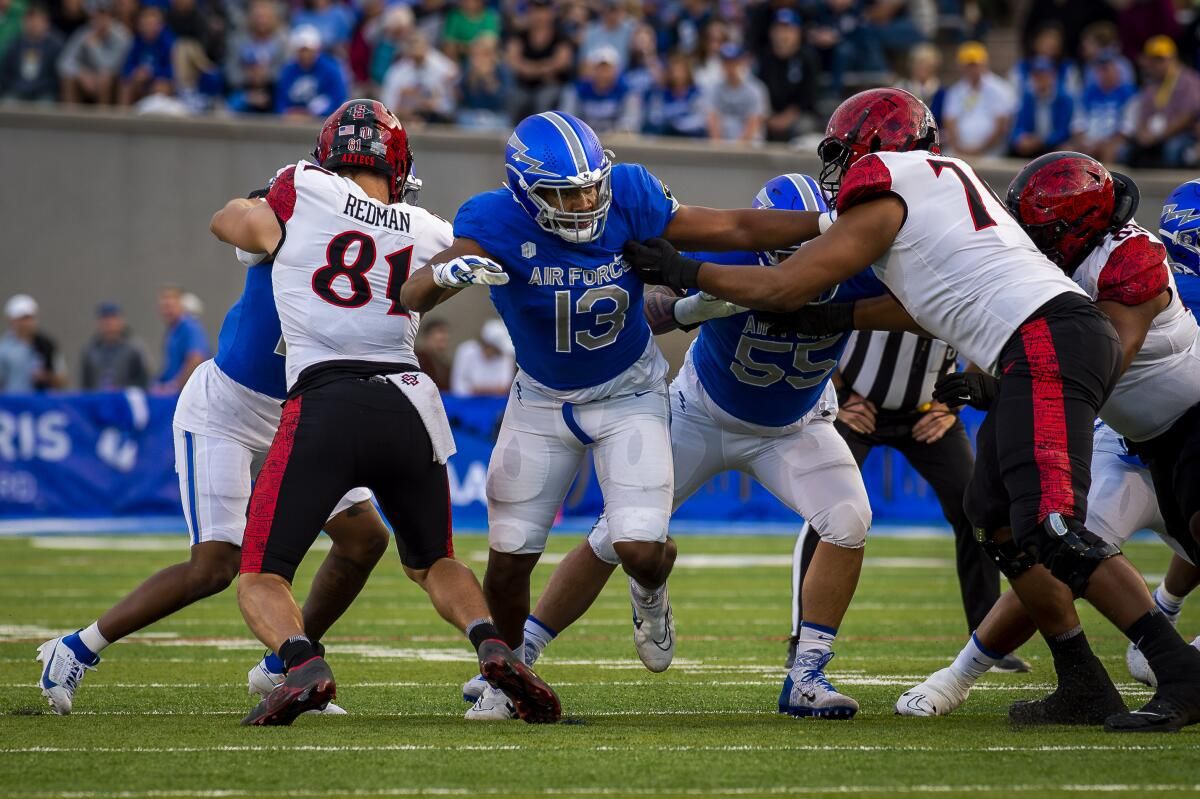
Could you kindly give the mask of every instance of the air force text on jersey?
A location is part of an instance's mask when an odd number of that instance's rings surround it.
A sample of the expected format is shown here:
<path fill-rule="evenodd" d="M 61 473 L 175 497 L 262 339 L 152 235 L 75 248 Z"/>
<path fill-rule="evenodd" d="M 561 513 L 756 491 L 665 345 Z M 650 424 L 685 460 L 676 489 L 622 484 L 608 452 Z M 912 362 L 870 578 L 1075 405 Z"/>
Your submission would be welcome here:
<path fill-rule="evenodd" d="M 601 264 L 593 268 L 546 266 L 532 266 L 528 281 L 529 285 L 554 286 L 595 286 L 617 281 L 631 269 L 624 261 L 622 255 L 617 254 L 607 263 Z"/>

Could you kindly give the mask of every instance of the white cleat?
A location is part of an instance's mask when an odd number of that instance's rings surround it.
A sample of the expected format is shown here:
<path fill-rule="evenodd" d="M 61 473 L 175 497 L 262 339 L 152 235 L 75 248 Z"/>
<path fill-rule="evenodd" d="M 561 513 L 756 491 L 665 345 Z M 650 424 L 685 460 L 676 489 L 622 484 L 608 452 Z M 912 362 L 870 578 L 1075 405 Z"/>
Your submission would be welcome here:
<path fill-rule="evenodd" d="M 895 706 L 896 714 L 904 716 L 927 717 L 948 715 L 966 702 L 972 686 L 963 682 L 948 666 L 936 672 L 924 681 L 905 692 L 898 699 Z"/>
<path fill-rule="evenodd" d="M 844 720 L 853 718 L 860 708 L 856 700 L 839 692 L 829 681 L 823 671 L 834 655 L 833 651 L 824 653 L 818 650 L 799 651 L 792 669 L 785 679 L 778 702 L 778 713 L 800 717 L 809 717 Z"/>
<path fill-rule="evenodd" d="M 1134 644 L 1130 643 L 1127 648 L 1126 657 L 1127 668 L 1131 676 L 1136 680 L 1151 687 L 1158 687 L 1157 680 L 1146 658 Z M 1190 644 L 1200 651 L 1200 635 Z"/>
<path fill-rule="evenodd" d="M 284 682 L 286 674 L 272 671 L 266 664 L 264 656 L 247 674 L 249 695 L 261 697 L 265 699 L 276 687 Z M 307 711 L 306 713 L 333 715 L 347 715 L 347 710 L 331 702 L 324 707 Z"/>
<path fill-rule="evenodd" d="M 476 675 L 464 683 L 462 687 L 462 696 L 464 701 L 473 704 L 477 701 L 489 686 L 487 682 L 480 673 Z"/>
<path fill-rule="evenodd" d="M 478 697 L 473 706 L 467 710 L 464 716 L 465 720 L 484 721 L 516 720 L 518 716 L 514 705 L 504 693 L 485 682 L 483 691 Z"/>
<path fill-rule="evenodd" d="M 98 656 L 93 664 L 87 664 L 80 660 L 74 651 L 64 643 L 65 636 L 47 641 L 38 647 L 36 659 L 43 664 L 39 686 L 51 709 L 58 715 L 69 715 L 72 709 L 74 694 L 88 671 L 93 670 L 100 661 Z"/>
<path fill-rule="evenodd" d="M 672 663 L 675 646 L 675 628 L 666 583 L 648 598 L 643 598 L 641 588 L 630 577 L 630 589 L 635 646 L 640 659 L 649 671 L 656 673 L 665 671 Z"/>

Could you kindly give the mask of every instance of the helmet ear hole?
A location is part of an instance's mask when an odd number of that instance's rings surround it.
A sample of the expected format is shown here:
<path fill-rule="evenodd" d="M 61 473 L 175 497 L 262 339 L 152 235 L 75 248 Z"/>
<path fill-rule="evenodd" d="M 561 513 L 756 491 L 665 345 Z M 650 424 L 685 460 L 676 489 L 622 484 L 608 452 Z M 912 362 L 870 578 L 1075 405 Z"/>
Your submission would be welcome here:
<path fill-rule="evenodd" d="M 1133 217 L 1137 210 L 1140 200 L 1140 191 L 1132 179 L 1125 175 L 1117 172 L 1110 172 L 1114 182 L 1114 188 L 1115 200 L 1113 213 L 1109 229 L 1114 232 L 1125 226 Z"/>

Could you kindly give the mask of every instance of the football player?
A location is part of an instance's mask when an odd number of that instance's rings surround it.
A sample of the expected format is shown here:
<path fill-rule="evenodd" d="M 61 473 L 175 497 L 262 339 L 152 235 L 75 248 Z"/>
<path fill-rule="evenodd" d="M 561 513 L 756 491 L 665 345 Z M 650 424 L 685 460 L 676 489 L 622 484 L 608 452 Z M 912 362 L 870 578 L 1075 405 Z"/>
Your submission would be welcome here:
<path fill-rule="evenodd" d="M 214 215 L 211 226 L 217 238 L 252 253 L 273 255 L 273 293 L 283 332 L 288 393 L 277 432 L 251 496 L 239 580 L 239 603 L 251 631 L 283 660 L 288 675 L 241 723 L 256 725 L 290 724 L 302 711 L 323 706 L 336 696 L 335 678 L 316 643 L 306 636 L 290 587 L 296 568 L 318 533 L 324 516 L 348 486 L 365 485 L 373 490 L 394 530 L 406 574 L 426 590 L 439 614 L 466 633 L 477 651 L 483 676 L 507 692 L 522 719 L 532 722 L 558 721 L 558 697 L 500 641 L 475 576 L 453 556 L 449 489 L 445 464 L 455 446 L 436 386 L 418 367 L 412 344 L 420 318 L 400 302 L 400 287 L 452 239 L 448 223 L 418 207 L 400 202 L 412 160 L 405 130 L 385 106 L 369 99 L 344 103 L 323 124 L 314 153 L 316 164 L 300 163 L 281 172 L 264 201 L 234 199 Z"/>
<path fill-rule="evenodd" d="M 237 575 L 251 487 L 261 469 L 280 420 L 280 404 L 286 395 L 283 356 L 279 353 L 280 323 L 272 293 L 272 265 L 268 257 L 237 253 L 247 266 L 244 289 L 221 323 L 216 356 L 196 367 L 180 394 L 173 421 L 176 468 L 191 545 L 190 560 L 160 570 L 86 628 L 42 644 L 38 656 L 44 665 L 39 686 L 56 714 L 70 713 L 74 695 L 87 672 L 97 667 L 104 648 L 201 599 L 223 591 Z M 352 602 L 387 547 L 389 534 L 371 503 L 369 490 L 355 487 L 339 500 L 325 527 L 334 545 L 315 576 L 302 613 L 305 632 L 316 643 Z M 266 695 L 284 679 L 283 664 L 272 651 L 248 672 L 250 694 Z M 250 193 L 252 198 L 266 196 L 266 189 Z M 332 703 L 325 712 L 342 712 Z"/>
<path fill-rule="evenodd" d="M 778 712 L 799 716 L 850 718 L 858 711 L 858 702 L 835 689 L 825 674 L 838 628 L 857 585 L 871 512 L 862 477 L 845 442 L 833 427 L 838 405 L 829 378 L 846 346 L 847 334 L 816 336 L 775 331 L 773 315 L 749 311 L 699 293 L 683 298 L 660 286 L 646 291 L 646 317 L 655 333 L 701 327 L 670 390 L 670 435 L 675 479 L 673 507 L 678 507 L 713 476 L 731 469 L 749 474 L 811 524 L 821 537 L 804 594 L 806 618 L 799 623 L 799 651 L 779 697 Z M 588 537 L 556 569 L 525 626 L 526 662 L 533 662 L 549 642 L 590 607 L 619 562 L 611 540 L 607 518 L 602 515 Z M 828 209 L 818 181 L 807 175 L 785 174 L 768 181 L 752 202 L 754 208 L 824 211 Z M 884 295 L 883 286 L 866 272 L 823 298 L 846 300 Z M 732 263 L 775 263 L 790 254 L 790 249 L 779 252 L 706 254 L 704 259 Z M 657 642 L 642 661 L 654 673 L 667 669 L 673 653 L 673 640 Z M 464 685 L 464 697 L 478 696 L 482 689 L 479 680 Z"/>
<path fill-rule="evenodd" d="M 703 290 L 746 307 L 791 311 L 871 265 L 916 324 L 999 376 L 996 398 L 978 433 L 976 468 L 964 503 L 969 516 L 1054 652 L 1060 687 L 1045 699 L 1014 704 L 1009 717 L 1019 723 L 1104 723 L 1110 730 L 1173 729 L 1200 721 L 1200 652 L 1188 646 L 1157 607 L 1138 572 L 1119 550 L 1085 527 L 1094 419 L 1137 349 L 1123 346 L 1105 312 L 1091 303 L 1088 294 L 1044 255 L 965 161 L 939 156 L 937 129 L 929 109 L 914 96 L 897 89 L 875 89 L 850 97 L 832 115 L 819 151 L 824 165 L 822 178 L 836 198 L 837 218 L 812 213 L 803 239 L 816 239 L 775 268 L 723 266 L 682 257 L 665 241 L 630 242 L 625 255 L 646 282 Z M 1087 641 L 1070 598 L 1083 595 L 1143 651 L 1159 680 L 1158 692 L 1143 709 L 1128 713 Z"/>
<path fill-rule="evenodd" d="M 1089 156 L 1067 152 L 1044 156 L 1028 164 L 1011 184 L 1007 198 L 1010 209 L 1033 236 L 1036 243 L 1105 309 L 1121 334 L 1123 346 L 1139 348 L 1100 414 L 1096 428 L 1088 516 L 1089 529 L 1116 547 L 1140 529 L 1153 529 L 1174 551 L 1171 569 L 1153 596 L 1157 607 L 1174 625 L 1185 597 L 1197 584 L 1200 548 L 1187 525 L 1191 481 L 1197 480 L 1186 457 L 1163 463 L 1158 449 L 1167 435 L 1186 443 L 1200 397 L 1200 329 L 1184 298 L 1195 291 L 1200 278 L 1175 265 L 1188 251 L 1169 236 L 1160 241 L 1127 218 L 1133 211 L 1112 211 L 1136 191 L 1124 176 L 1113 175 Z M 952 663 L 899 696 L 896 713 L 913 716 L 946 715 L 964 704 L 974 683 L 1000 653 L 1032 636 L 1035 631 L 1020 603 L 1010 592 L 998 603 Z M 1132 676 L 1152 686 L 1157 684 L 1154 672 L 1133 641 L 1126 658 Z M 1164 208 L 1162 224 L 1167 233 L 1179 233 L 1178 218 Z M 1157 475 L 1138 455 L 1143 452 L 1159 454 Z"/>
<path fill-rule="evenodd" d="M 639 164 L 618 164 L 587 125 L 569 114 L 553 111 L 527 117 L 517 125 L 505 149 L 506 187 L 472 197 L 459 210 L 454 223 L 455 242 L 404 285 L 403 304 L 421 312 L 473 285 L 488 285 L 495 306 L 513 338 L 518 369 L 488 470 L 489 562 L 483 584 L 488 602 L 506 642 L 519 649 L 529 608 L 529 576 L 544 549 L 548 532 L 587 449 L 592 451 L 614 550 L 629 578 L 637 647 L 644 660 L 661 657 L 650 650 L 674 643 L 666 583 L 675 551 L 666 538 L 674 485 L 668 427 L 667 366 L 643 315 L 643 284 L 622 259 L 622 247 L 627 240 L 661 236 L 692 249 L 772 250 L 791 245 L 801 231 L 796 212 L 780 210 L 719 210 L 680 205 L 666 186 Z M 468 718 L 508 718 L 504 698 L 485 690 Z"/>

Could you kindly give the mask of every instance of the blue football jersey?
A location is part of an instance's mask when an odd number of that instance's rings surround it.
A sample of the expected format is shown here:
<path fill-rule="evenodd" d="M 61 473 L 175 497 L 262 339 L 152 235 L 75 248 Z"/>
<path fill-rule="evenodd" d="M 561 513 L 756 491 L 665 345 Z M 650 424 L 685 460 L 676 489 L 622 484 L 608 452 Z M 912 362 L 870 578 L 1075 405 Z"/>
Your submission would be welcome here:
<path fill-rule="evenodd" d="M 1200 277 L 1189 273 L 1174 272 L 1173 276 L 1182 302 L 1194 315 L 1200 316 Z"/>
<path fill-rule="evenodd" d="M 846 347 L 848 333 L 821 338 L 796 334 L 774 335 L 767 332 L 768 325 L 752 310 L 728 317 L 705 322 L 692 349 L 692 361 L 701 385 L 722 410 L 743 421 L 768 427 L 782 427 L 797 421 L 812 409 L 820 398 Z M 844 302 L 884 294 L 887 290 L 870 269 L 837 286 L 833 302 Z M 755 253 L 696 253 L 691 256 L 703 261 L 727 264 L 767 263 Z"/>
<path fill-rule="evenodd" d="M 643 283 L 624 262 L 621 253 L 624 242 L 661 236 L 679 206 L 666 186 L 639 164 L 616 164 L 611 171 L 612 202 L 603 233 L 594 243 L 569 243 L 539 227 L 506 188 L 474 196 L 459 209 L 454 222 L 454 237 L 473 239 L 504 268 L 511 280 L 506 285 L 490 287 L 490 297 L 513 339 L 516 360 L 521 369 L 548 388 L 565 391 L 596 386 L 613 379 L 636 362 L 645 350 L 651 334 L 643 315 Z"/>
<path fill-rule="evenodd" d="M 247 268 L 243 293 L 225 316 L 219 334 L 215 364 L 230 378 L 249 389 L 279 399 L 286 397 L 285 357 L 277 352 L 281 336 L 280 320 L 275 305 L 272 288 L 272 264 L 268 262 Z"/>

